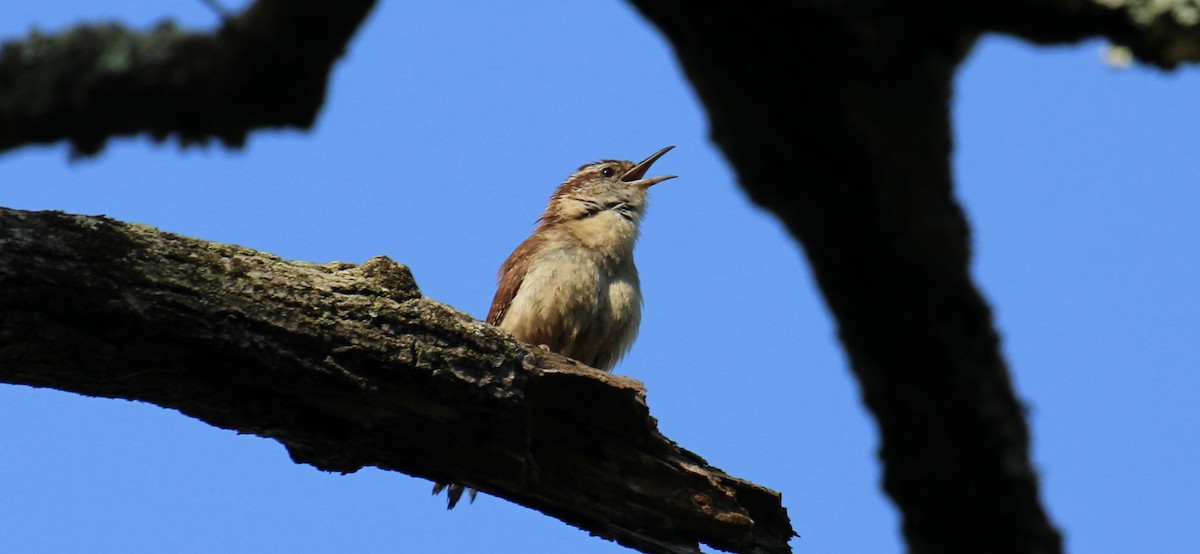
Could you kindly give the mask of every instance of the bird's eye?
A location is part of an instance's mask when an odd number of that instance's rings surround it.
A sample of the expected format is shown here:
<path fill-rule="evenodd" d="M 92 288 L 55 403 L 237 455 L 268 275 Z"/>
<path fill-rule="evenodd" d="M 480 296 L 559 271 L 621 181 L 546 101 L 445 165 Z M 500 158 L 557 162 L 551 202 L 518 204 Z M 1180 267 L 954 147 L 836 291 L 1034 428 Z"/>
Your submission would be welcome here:
<path fill-rule="evenodd" d="M 601 172 L 602 175 L 607 178 L 608 177 L 612 177 L 615 173 L 613 168 L 609 167 L 605 167 Z"/>

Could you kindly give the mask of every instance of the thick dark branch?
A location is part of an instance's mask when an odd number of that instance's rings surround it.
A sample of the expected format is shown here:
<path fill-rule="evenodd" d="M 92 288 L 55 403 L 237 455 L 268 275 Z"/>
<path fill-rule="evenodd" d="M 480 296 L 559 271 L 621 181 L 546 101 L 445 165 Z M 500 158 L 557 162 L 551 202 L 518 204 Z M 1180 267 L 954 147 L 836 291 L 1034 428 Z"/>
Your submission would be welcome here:
<path fill-rule="evenodd" d="M 174 409 L 217 426 L 279 440 L 296 460 L 325 470 L 348 472 L 370 465 L 432 479 L 457 481 L 546 513 L 592 533 L 647 552 L 696 553 L 699 541 L 726 550 L 768 553 L 787 552 L 792 531 L 778 493 L 729 476 L 659 434 L 638 381 L 601 372 L 514 341 L 507 333 L 422 296 L 407 269 L 381 256 L 362 265 L 294 263 L 235 246 L 214 244 L 108 219 L 0 209 L 0 382 L 55 388 L 90 395 L 141 400 Z"/>
<path fill-rule="evenodd" d="M 989 309 L 969 277 L 970 241 L 968 226 L 952 192 L 949 104 L 955 69 L 975 39 L 975 31 L 956 28 L 944 13 L 877 2 L 799 2 L 709 3 L 702 9 L 682 0 L 633 0 L 668 37 L 710 115 L 713 138 L 733 164 L 751 198 L 776 213 L 805 248 L 867 401 L 880 426 L 885 487 L 902 512 L 906 537 L 911 553 L 1049 553 L 1061 551 L 1061 540 L 1039 503 L 1037 478 L 1029 457 L 1029 438 L 1022 408 L 1012 389 Z"/>
<path fill-rule="evenodd" d="M 998 0 L 986 2 L 967 2 L 954 4 L 968 24 L 983 32 L 1003 32 L 1044 44 L 1072 43 L 1093 38 L 1104 38 L 1116 44 L 1128 47 L 1138 60 L 1164 68 L 1173 68 L 1182 63 L 1200 61 L 1200 3 L 1194 0 Z"/>
<path fill-rule="evenodd" d="M 74 155 L 88 156 L 99 152 L 110 137 L 147 133 L 158 141 L 175 134 L 182 145 L 218 140 L 232 147 L 242 146 L 249 131 L 260 128 L 311 127 L 323 103 L 331 69 L 373 6 L 374 0 L 323 1 L 319 0 L 258 0 L 240 16 L 227 20 L 219 30 L 205 34 L 185 32 L 166 22 L 146 33 L 134 33 L 117 24 L 81 26 L 51 37 L 35 33 L 22 41 L 6 42 L 0 52 L 0 152 L 26 145 L 70 140 Z"/>

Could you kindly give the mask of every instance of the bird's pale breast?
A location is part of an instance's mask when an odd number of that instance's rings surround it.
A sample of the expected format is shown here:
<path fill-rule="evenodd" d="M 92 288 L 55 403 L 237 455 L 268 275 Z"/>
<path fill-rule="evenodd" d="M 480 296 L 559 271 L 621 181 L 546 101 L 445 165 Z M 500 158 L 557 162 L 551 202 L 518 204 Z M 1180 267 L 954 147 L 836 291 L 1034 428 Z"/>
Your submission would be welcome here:
<path fill-rule="evenodd" d="M 537 264 L 530 268 L 500 325 L 522 341 L 537 345 L 544 345 L 554 351 L 600 369 L 610 370 L 628 349 L 636 335 L 640 320 L 641 300 L 637 271 L 629 255 L 620 264 L 605 263 L 606 259 L 585 248 L 553 248 L 542 253 Z"/>

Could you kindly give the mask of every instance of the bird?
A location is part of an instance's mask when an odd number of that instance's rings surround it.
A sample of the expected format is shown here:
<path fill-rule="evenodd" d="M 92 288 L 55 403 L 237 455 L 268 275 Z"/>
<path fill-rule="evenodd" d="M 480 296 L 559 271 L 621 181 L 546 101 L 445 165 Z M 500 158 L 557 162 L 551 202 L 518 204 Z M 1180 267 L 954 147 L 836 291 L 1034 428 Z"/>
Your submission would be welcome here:
<path fill-rule="evenodd" d="M 641 318 L 642 296 L 633 254 L 646 208 L 649 188 L 677 176 L 645 177 L 651 166 L 675 146 L 666 146 L 640 162 L 605 159 L 583 165 L 554 190 L 531 235 L 512 252 L 498 271 L 498 286 L 485 321 L 508 331 L 518 340 L 573 359 L 600 370 L 611 371 L 631 347 L 637 335 Z M 432 494 L 447 490 L 447 509 L 453 509 L 466 491 L 473 503 L 477 491 L 456 483 L 435 483 Z"/>

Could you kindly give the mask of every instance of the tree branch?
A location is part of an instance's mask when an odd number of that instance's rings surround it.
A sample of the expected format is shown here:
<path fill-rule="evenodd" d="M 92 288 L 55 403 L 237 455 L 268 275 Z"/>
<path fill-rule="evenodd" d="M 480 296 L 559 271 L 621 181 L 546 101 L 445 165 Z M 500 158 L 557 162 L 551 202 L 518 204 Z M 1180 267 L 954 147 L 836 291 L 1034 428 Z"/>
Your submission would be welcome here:
<path fill-rule="evenodd" d="M 369 465 L 436 480 L 453 480 L 546 513 L 592 533 L 647 552 L 693 553 L 701 542 L 727 551 L 785 553 L 793 533 L 778 493 L 729 476 L 662 436 L 648 410 L 641 382 L 608 374 L 516 342 L 506 333 L 421 295 L 407 268 L 380 256 L 362 265 L 291 262 L 243 248 L 199 241 L 105 218 L 0 209 L 0 382 L 46 387 L 96 396 L 141 400 L 176 410 L 217 426 L 279 440 L 295 460 L 328 471 L 351 472 Z"/>
<path fill-rule="evenodd" d="M 0 152 L 26 145 L 70 141 L 73 157 L 97 154 L 110 137 L 147 133 L 159 142 L 174 134 L 184 146 L 216 139 L 231 147 L 240 147 L 252 129 L 285 127 L 310 128 L 323 103 L 330 70 L 373 6 L 374 0 L 323 1 L 317 0 L 258 0 L 239 16 L 228 20 L 213 33 L 189 33 L 167 22 L 146 33 L 134 33 L 117 24 L 81 26 L 52 37 L 35 33 L 23 41 L 6 42 L 0 50 Z"/>
<path fill-rule="evenodd" d="M 1021 404 L 1014 394 L 988 307 L 970 279 L 970 240 L 967 222 L 952 193 L 950 99 L 955 70 L 977 36 L 954 21 L 957 11 L 916 3 L 786 1 L 706 4 L 704 10 L 681 0 L 634 0 L 634 4 L 665 33 L 709 113 L 713 138 L 737 170 L 743 187 L 755 201 L 776 213 L 804 247 L 832 313 L 867 404 L 880 426 L 885 488 L 900 509 L 910 553 L 1049 553 L 1061 551 L 1061 539 L 1039 502 L 1037 477 L 1029 458 L 1029 437 Z"/>
<path fill-rule="evenodd" d="M 964 21 L 978 30 L 1004 32 L 1038 43 L 1047 44 L 1073 43 L 1092 38 L 1104 38 L 1116 44 L 1128 47 L 1136 58 L 1145 63 L 1169 69 L 1186 62 L 1200 62 L 1200 2 L 1193 0 L 1014 0 L 959 4 Z"/>

